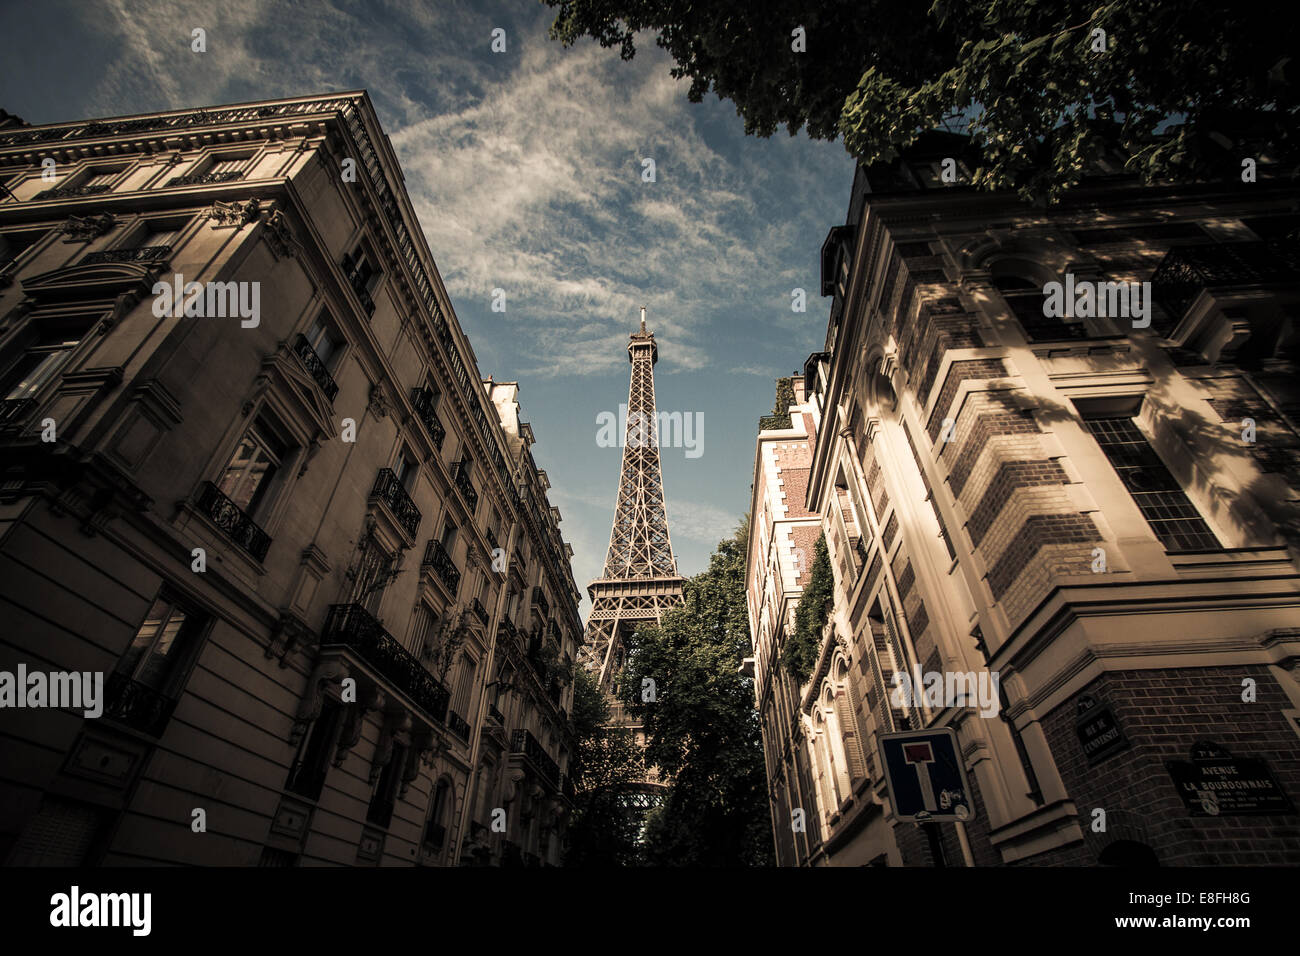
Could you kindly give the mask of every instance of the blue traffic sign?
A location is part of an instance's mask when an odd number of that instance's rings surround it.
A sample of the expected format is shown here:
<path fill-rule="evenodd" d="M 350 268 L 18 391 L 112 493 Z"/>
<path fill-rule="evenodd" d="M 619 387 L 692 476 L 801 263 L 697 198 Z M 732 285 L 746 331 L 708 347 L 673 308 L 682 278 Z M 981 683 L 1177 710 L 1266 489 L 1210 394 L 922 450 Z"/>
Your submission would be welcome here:
<path fill-rule="evenodd" d="M 974 815 L 973 803 L 955 731 L 949 728 L 922 730 L 879 735 L 879 747 L 885 769 L 888 788 L 896 818 L 903 821 L 927 822 L 968 821 Z"/>

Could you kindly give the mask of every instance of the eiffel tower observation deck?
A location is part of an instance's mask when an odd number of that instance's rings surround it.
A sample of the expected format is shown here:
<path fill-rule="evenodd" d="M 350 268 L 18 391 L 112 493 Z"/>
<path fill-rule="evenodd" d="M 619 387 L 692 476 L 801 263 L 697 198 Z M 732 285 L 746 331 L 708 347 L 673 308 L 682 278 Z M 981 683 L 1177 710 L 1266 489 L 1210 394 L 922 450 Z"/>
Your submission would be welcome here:
<path fill-rule="evenodd" d="M 587 585 L 593 605 L 587 624 L 586 644 L 582 654 L 582 665 L 597 676 L 600 688 L 609 695 L 626 659 L 631 635 L 639 625 L 658 622 L 665 611 L 683 602 L 683 579 L 678 573 L 670 542 L 659 453 L 653 368 L 659 357 L 654 335 L 646 329 L 645 311 L 642 307 L 640 331 L 633 333 L 627 346 L 631 370 L 623 455 L 611 536 L 602 576 Z M 612 709 L 616 722 L 626 724 L 621 706 L 614 702 Z"/>

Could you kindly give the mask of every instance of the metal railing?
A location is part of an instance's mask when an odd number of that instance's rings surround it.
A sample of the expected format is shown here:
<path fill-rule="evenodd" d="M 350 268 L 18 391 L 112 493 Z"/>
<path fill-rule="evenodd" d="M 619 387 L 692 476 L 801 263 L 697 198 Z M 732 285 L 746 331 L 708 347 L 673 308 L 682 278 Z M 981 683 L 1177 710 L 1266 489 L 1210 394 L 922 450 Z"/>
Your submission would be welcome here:
<path fill-rule="evenodd" d="M 472 517 L 477 511 L 478 494 L 473 486 L 470 474 L 471 466 L 468 462 L 462 460 L 456 462 L 452 465 L 451 472 L 453 482 L 462 494 L 466 502 L 468 510 Z"/>
<path fill-rule="evenodd" d="M 164 260 L 171 254 L 172 247 L 168 245 L 146 246 L 131 248 L 104 250 L 90 253 L 81 260 L 81 264 L 137 262 Z"/>
<path fill-rule="evenodd" d="M 440 541 L 436 539 L 431 539 L 426 548 L 423 564 L 432 567 L 439 578 L 455 596 L 458 590 L 461 575 Z"/>
<path fill-rule="evenodd" d="M 174 177 L 167 182 L 166 188 L 182 186 L 193 186 L 219 184 L 240 180 L 244 174 L 240 171 L 225 171 L 190 174 Z"/>
<path fill-rule="evenodd" d="M 264 560 L 272 540 L 250 517 L 212 482 L 204 481 L 196 503 L 197 508 L 217 526 L 227 537 L 258 561 Z"/>
<path fill-rule="evenodd" d="M 351 649 L 379 673 L 413 700 L 429 715 L 440 722 L 446 721 L 451 693 L 363 607 L 357 604 L 337 604 L 330 607 L 322 635 L 321 646 L 338 645 Z"/>
<path fill-rule="evenodd" d="M 1171 248 L 1151 277 L 1152 297 L 1167 315 L 1171 324 L 1179 322 L 1202 289 L 1230 286 L 1280 282 L 1294 282 L 1300 275 L 1300 243 L 1286 240 L 1272 240 L 1185 246 Z"/>
<path fill-rule="evenodd" d="M 379 470 L 375 484 L 372 490 L 372 497 L 382 501 L 389 509 L 402 528 L 412 536 L 416 535 L 422 516 L 399 479 L 391 469 L 385 468 Z"/>
<path fill-rule="evenodd" d="M 51 187 L 36 194 L 32 201 L 54 200 L 103 194 L 108 192 L 112 189 L 112 185 L 102 184 L 77 185 Z"/>
<path fill-rule="evenodd" d="M 105 693 L 104 717 L 155 737 L 161 736 L 177 702 L 152 688 L 121 673 L 113 673 L 108 676 Z"/>
<path fill-rule="evenodd" d="M 294 350 L 329 401 L 333 402 L 338 392 L 338 385 L 309 341 L 303 334 L 299 333 L 295 340 Z"/>
<path fill-rule="evenodd" d="M 429 388 L 412 388 L 412 403 L 420 419 L 425 425 L 430 433 L 436 448 L 441 451 L 445 439 L 446 429 L 437 415 L 433 407 L 433 393 Z"/>
<path fill-rule="evenodd" d="M 511 753 L 524 755 L 537 769 L 545 779 L 557 787 L 560 779 L 559 766 L 546 752 L 541 743 L 527 729 L 519 729 L 511 732 Z"/>

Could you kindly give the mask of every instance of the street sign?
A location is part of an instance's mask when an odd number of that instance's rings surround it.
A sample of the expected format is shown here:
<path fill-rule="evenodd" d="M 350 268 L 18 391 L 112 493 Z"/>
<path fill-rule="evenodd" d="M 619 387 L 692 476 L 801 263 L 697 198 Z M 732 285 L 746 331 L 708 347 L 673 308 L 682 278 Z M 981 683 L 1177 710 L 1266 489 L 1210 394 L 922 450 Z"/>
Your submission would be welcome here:
<path fill-rule="evenodd" d="M 1166 761 L 1166 765 L 1178 792 L 1190 814 L 1197 817 L 1242 815 L 1295 814 L 1294 806 L 1263 759 L 1237 757 L 1219 745 L 1207 741 L 1197 741 L 1193 746 L 1189 761 Z"/>
<path fill-rule="evenodd" d="M 975 813 L 955 731 L 950 728 L 929 729 L 879 735 L 879 746 L 895 817 L 902 821 L 929 822 L 969 821 Z"/>

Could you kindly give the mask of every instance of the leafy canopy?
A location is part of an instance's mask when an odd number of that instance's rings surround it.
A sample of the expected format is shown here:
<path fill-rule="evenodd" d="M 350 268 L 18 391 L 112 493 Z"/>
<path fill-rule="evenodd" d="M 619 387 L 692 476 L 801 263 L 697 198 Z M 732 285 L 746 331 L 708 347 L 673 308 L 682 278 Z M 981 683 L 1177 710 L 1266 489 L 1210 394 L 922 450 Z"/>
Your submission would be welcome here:
<path fill-rule="evenodd" d="M 719 543 L 707 569 L 685 582 L 683 606 L 665 614 L 659 626 L 638 631 L 626 668 L 630 709 L 642 719 L 647 740 L 645 760 L 669 779 L 667 801 L 646 821 L 645 848 L 647 863 L 676 866 L 769 865 L 772 860 L 771 829 L 763 751 L 752 678 L 740 672 L 751 649 L 745 595 L 745 567 L 749 530 L 747 517 L 734 536 Z M 646 678 L 654 680 L 655 701 L 641 700 Z"/>
<path fill-rule="evenodd" d="M 543 1 L 558 11 L 550 35 L 568 46 L 586 35 L 632 59 L 636 34 L 648 30 L 676 62 L 672 75 L 690 80 L 689 99 L 699 103 L 709 91 L 734 103 L 748 134 L 769 137 L 779 126 L 820 139 L 842 138 L 848 151 L 866 165 L 892 160 L 923 131 L 940 128 L 971 133 L 983 159 L 972 180 L 981 189 L 1018 189 L 1025 198 L 1056 199 L 1078 181 L 1087 164 L 1112 146 L 1128 157 L 1129 169 L 1149 180 L 1237 176 L 1242 159 L 1264 155 L 1294 158 L 1300 109 L 1291 39 L 1268 5 L 1224 0 L 934 0 L 930 6 L 916 0 L 552 0 Z M 794 52 L 792 32 L 804 28 L 807 52 Z M 1170 120 L 1175 124 L 1166 137 L 1155 133 Z"/>

